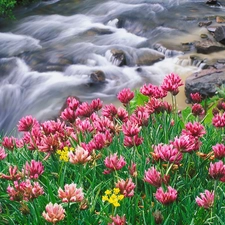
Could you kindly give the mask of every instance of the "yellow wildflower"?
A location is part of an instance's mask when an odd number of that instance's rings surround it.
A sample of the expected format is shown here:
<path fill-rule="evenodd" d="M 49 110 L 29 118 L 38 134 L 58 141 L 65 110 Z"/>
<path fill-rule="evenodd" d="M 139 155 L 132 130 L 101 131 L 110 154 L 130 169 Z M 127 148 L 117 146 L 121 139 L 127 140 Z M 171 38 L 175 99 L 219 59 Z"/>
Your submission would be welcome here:
<path fill-rule="evenodd" d="M 114 194 L 119 194 L 120 193 L 120 189 L 118 188 L 114 188 L 113 190 Z"/>
<path fill-rule="evenodd" d="M 113 192 L 110 190 L 106 190 L 105 193 L 107 195 L 109 195 Z"/>
<path fill-rule="evenodd" d="M 124 195 L 120 194 L 120 189 L 118 188 L 114 188 L 112 192 L 112 190 L 107 190 L 106 189 L 105 194 L 106 195 L 102 196 L 102 201 L 107 201 L 115 207 L 119 207 L 120 205 L 119 201 L 121 201 L 124 197 Z"/>

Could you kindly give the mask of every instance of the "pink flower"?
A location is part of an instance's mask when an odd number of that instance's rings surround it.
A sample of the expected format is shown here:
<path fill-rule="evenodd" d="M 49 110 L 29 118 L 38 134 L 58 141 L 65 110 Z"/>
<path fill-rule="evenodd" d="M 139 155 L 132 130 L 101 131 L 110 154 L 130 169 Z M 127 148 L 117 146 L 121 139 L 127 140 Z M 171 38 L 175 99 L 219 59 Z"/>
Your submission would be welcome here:
<path fill-rule="evenodd" d="M 7 153 L 6 155 L 5 151 L 3 147 L 0 147 L 0 160 L 2 160 L 6 158 L 7 157 Z"/>
<path fill-rule="evenodd" d="M 156 86 L 150 83 L 151 84 L 144 84 L 140 89 L 140 93 L 149 97 L 155 97 L 156 87 Z"/>
<path fill-rule="evenodd" d="M 62 202 L 81 202 L 84 198 L 84 196 L 82 188 L 77 188 L 76 184 L 74 183 L 70 184 L 66 184 L 64 187 L 64 192 L 60 187 L 58 190 L 58 196 L 61 200 L 62 198 Z"/>
<path fill-rule="evenodd" d="M 53 205 L 51 202 L 45 206 L 47 207 L 45 208 L 46 212 L 44 211 L 42 214 L 42 215 L 46 221 L 50 222 L 55 224 L 55 223 L 64 219 L 65 215 L 65 211 L 61 205 L 59 205 L 56 203 Z"/>
<path fill-rule="evenodd" d="M 70 151 L 68 154 L 69 160 L 72 164 L 83 164 L 91 160 L 91 157 L 88 151 L 83 148 L 79 146 L 77 146 L 74 152 Z"/>
<path fill-rule="evenodd" d="M 133 92 L 128 88 L 126 88 L 124 89 L 118 93 L 117 97 L 119 101 L 125 105 L 127 105 L 134 97 L 134 92 Z"/>
<path fill-rule="evenodd" d="M 117 115 L 118 119 L 120 119 L 123 123 L 124 121 L 124 123 L 128 121 L 128 112 L 126 111 L 127 110 L 121 107 L 120 106 L 117 110 Z"/>
<path fill-rule="evenodd" d="M 76 118 L 75 111 L 70 108 L 65 108 L 63 112 L 61 112 L 61 116 L 60 117 L 64 120 L 69 122 L 70 123 L 74 123 L 77 117 Z"/>
<path fill-rule="evenodd" d="M 3 137 L 2 146 L 6 148 L 11 151 L 13 151 L 15 146 L 15 138 L 13 137 Z"/>
<path fill-rule="evenodd" d="M 98 111 L 102 108 L 103 104 L 103 102 L 98 98 L 96 99 L 95 99 L 91 102 L 90 106 L 93 110 L 94 111 Z"/>
<path fill-rule="evenodd" d="M 94 111 L 91 105 L 86 102 L 82 102 L 84 103 L 80 104 L 76 110 L 75 116 L 76 114 L 77 118 L 78 116 L 83 117 L 90 117 L 91 115 Z"/>
<path fill-rule="evenodd" d="M 195 199 L 197 204 L 198 204 L 199 207 L 204 207 L 202 208 L 208 209 L 213 206 L 214 202 L 214 191 L 211 192 L 207 190 L 206 189 L 204 193 L 200 193 L 200 197 L 196 197 L 196 199 Z"/>
<path fill-rule="evenodd" d="M 7 191 L 10 197 L 10 200 L 17 201 L 22 201 L 20 200 L 28 201 L 36 198 L 44 194 L 43 187 L 42 188 L 38 182 L 34 182 L 33 185 L 29 179 L 25 180 L 27 181 L 23 181 L 19 183 L 18 181 L 14 181 L 14 187 L 8 186 Z"/>
<path fill-rule="evenodd" d="M 141 129 L 141 127 L 136 123 L 133 122 L 129 120 L 127 122 L 122 125 L 122 130 L 125 136 L 134 137 L 132 136 L 138 135 Z"/>
<path fill-rule="evenodd" d="M 38 123 L 38 121 L 30 115 L 29 116 L 23 117 L 19 122 L 18 126 L 18 130 L 21 131 L 27 132 L 31 130 L 33 126 L 37 125 Z"/>
<path fill-rule="evenodd" d="M 195 116 L 200 116 L 205 114 L 205 110 L 204 109 L 200 104 L 196 103 L 192 106 L 192 114 Z"/>
<path fill-rule="evenodd" d="M 126 219 L 125 215 L 121 217 L 117 214 L 117 215 L 113 217 L 111 215 L 112 223 L 108 223 L 108 225 L 125 225 L 126 223 Z"/>
<path fill-rule="evenodd" d="M 225 113 L 221 114 L 223 115 L 217 114 L 215 115 L 212 120 L 212 123 L 215 127 L 220 128 L 225 127 Z"/>
<path fill-rule="evenodd" d="M 157 146 L 153 146 L 154 148 L 154 155 L 156 159 L 161 159 L 163 161 L 172 163 L 179 164 L 182 159 L 182 153 L 177 150 L 172 144 L 166 145 L 168 144 L 158 144 Z"/>
<path fill-rule="evenodd" d="M 162 89 L 166 91 L 171 92 L 171 94 L 175 96 L 176 95 L 179 93 L 179 86 L 182 86 L 183 84 L 180 77 L 177 75 L 173 73 L 172 73 L 168 75 L 164 78 L 163 84 L 161 85 Z"/>
<path fill-rule="evenodd" d="M 108 118 L 112 121 L 113 121 L 113 120 L 117 114 L 117 110 L 115 106 L 112 104 L 108 104 L 110 105 L 105 105 L 102 110 L 102 115 Z"/>
<path fill-rule="evenodd" d="M 26 163 L 24 171 L 25 175 L 29 177 L 31 179 L 38 179 L 40 175 L 44 172 L 44 167 L 42 163 L 38 161 L 32 160 L 31 159 L 30 165 L 27 161 Z"/>
<path fill-rule="evenodd" d="M 190 96 L 194 104 L 195 103 L 201 103 L 202 99 L 201 95 L 197 92 L 195 93 L 191 93 Z"/>
<path fill-rule="evenodd" d="M 205 135 L 206 133 L 204 126 L 202 125 L 198 122 L 193 122 L 195 123 L 188 122 L 185 126 L 186 130 L 182 130 L 182 134 L 189 135 L 193 135 L 191 136 L 196 137 L 198 138 L 203 137 L 204 133 Z"/>
<path fill-rule="evenodd" d="M 213 163 L 215 164 L 211 163 L 210 164 L 209 170 L 209 174 L 212 178 L 216 179 L 220 179 L 219 180 L 225 176 L 225 166 L 221 160 L 218 162 Z"/>
<path fill-rule="evenodd" d="M 155 198 L 161 203 L 165 205 L 167 205 L 174 202 L 177 198 L 177 191 L 170 186 L 169 187 L 168 185 L 167 190 L 165 193 L 162 187 L 158 188 L 155 194 Z"/>
<path fill-rule="evenodd" d="M 137 173 L 136 164 L 132 162 L 130 167 L 129 165 L 128 168 L 128 169 L 131 176 L 136 177 L 137 175 Z"/>
<path fill-rule="evenodd" d="M 157 171 L 154 167 L 152 167 L 147 170 L 149 171 L 145 171 L 145 174 L 144 181 L 147 182 L 152 185 L 156 187 L 160 187 L 162 183 L 161 173 Z"/>
<path fill-rule="evenodd" d="M 104 174 L 108 174 L 116 170 L 119 170 L 123 168 L 126 164 L 126 163 L 123 156 L 120 156 L 120 159 L 117 155 L 117 153 L 116 153 L 112 155 L 111 154 L 108 158 L 107 156 L 104 161 L 105 165 L 109 170 L 104 170 Z"/>
<path fill-rule="evenodd" d="M 171 142 L 172 145 L 181 152 L 185 152 L 190 153 L 199 149 L 199 148 L 196 144 L 200 143 L 192 136 L 190 135 L 181 135 L 179 138 L 175 137 L 174 141 Z"/>
<path fill-rule="evenodd" d="M 89 118 L 87 118 L 83 120 L 82 120 L 79 118 L 77 118 L 76 121 L 76 127 L 78 132 L 80 131 L 82 133 L 86 132 L 91 133 L 94 129 L 93 125 L 91 123 Z"/>
<path fill-rule="evenodd" d="M 109 131 L 107 130 L 106 129 L 105 133 L 97 133 L 89 143 L 93 148 L 93 149 L 100 150 L 105 147 L 109 145 L 112 141 L 112 137 Z"/>
<path fill-rule="evenodd" d="M 134 123 L 134 124 L 138 124 L 139 127 L 143 126 L 147 126 L 148 125 L 148 121 L 150 116 L 147 109 L 145 108 L 143 108 L 139 107 L 139 109 L 138 107 L 136 111 L 135 109 L 134 115 L 133 113 L 130 117 L 130 121 Z"/>
<path fill-rule="evenodd" d="M 223 159 L 221 158 L 225 157 L 225 146 L 222 144 L 217 144 L 214 146 L 212 146 L 212 148 L 214 152 L 215 158 L 219 159 Z"/>
<path fill-rule="evenodd" d="M 124 138 L 124 146 L 129 147 L 138 146 L 142 144 L 144 139 L 142 137 L 138 137 L 138 135 L 136 135 L 132 137 L 126 136 Z"/>
<path fill-rule="evenodd" d="M 9 175 L 4 174 L 0 174 L 0 178 L 8 180 L 20 180 L 22 178 L 22 174 L 19 170 L 18 172 L 18 167 L 16 166 L 9 166 Z"/>
<path fill-rule="evenodd" d="M 130 178 L 128 179 L 126 179 L 126 181 L 122 179 L 119 180 L 116 184 L 116 188 L 119 188 L 120 189 L 120 193 L 124 195 L 126 197 L 132 197 L 134 194 L 134 190 L 136 186 L 132 181 L 132 179 Z"/>
<path fill-rule="evenodd" d="M 69 96 L 66 101 L 67 105 L 71 110 L 75 111 L 79 105 L 80 103 L 80 101 L 76 98 L 72 96 Z"/>

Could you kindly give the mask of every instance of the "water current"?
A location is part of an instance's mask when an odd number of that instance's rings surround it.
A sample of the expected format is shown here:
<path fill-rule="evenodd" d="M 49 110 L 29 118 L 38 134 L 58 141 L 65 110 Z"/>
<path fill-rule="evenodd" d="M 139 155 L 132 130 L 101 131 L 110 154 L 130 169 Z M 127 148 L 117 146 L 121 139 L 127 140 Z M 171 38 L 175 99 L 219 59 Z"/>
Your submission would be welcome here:
<path fill-rule="evenodd" d="M 100 98 L 107 103 L 116 101 L 116 94 L 122 89 L 127 87 L 134 89 L 139 87 L 146 83 L 151 83 L 159 85 L 167 74 L 173 72 L 178 74 L 184 79 L 192 73 L 201 69 L 201 64 L 192 60 L 189 56 L 197 53 L 187 44 L 200 39 L 200 34 L 206 32 L 206 27 L 198 28 L 198 22 L 209 18 L 217 14 L 223 14 L 225 10 L 221 7 L 208 7 L 203 0 L 90 0 L 52 0 L 34 4 L 26 8 L 19 9 L 15 12 L 17 20 L 13 21 L 0 20 L 0 130 L 10 133 L 15 127 L 19 119 L 26 115 L 32 115 L 41 121 L 56 118 L 67 96 L 76 96 L 82 101 L 90 101 L 95 98 Z M 182 91 L 178 99 L 181 105 L 185 103 L 185 97 Z M 126 58 L 123 66 L 119 66 L 122 62 L 121 58 L 116 57 Z M 223 51 L 216 57 L 223 56 Z"/>

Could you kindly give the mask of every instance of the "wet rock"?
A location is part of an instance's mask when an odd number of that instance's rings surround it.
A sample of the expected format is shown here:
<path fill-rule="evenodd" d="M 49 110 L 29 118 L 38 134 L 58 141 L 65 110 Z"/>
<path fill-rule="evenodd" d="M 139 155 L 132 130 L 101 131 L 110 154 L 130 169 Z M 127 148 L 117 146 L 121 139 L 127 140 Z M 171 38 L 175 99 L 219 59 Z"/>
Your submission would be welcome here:
<path fill-rule="evenodd" d="M 93 71 L 90 75 L 90 79 L 92 84 L 104 83 L 105 81 L 105 75 L 103 71 L 99 70 L 95 71 Z"/>
<path fill-rule="evenodd" d="M 214 35 L 215 40 L 223 44 L 225 44 L 225 26 L 221 26 L 217 28 L 216 29 Z"/>
<path fill-rule="evenodd" d="M 202 34 L 199 36 L 203 39 L 209 38 L 208 37 L 208 35 L 206 34 Z"/>
<path fill-rule="evenodd" d="M 209 0 L 205 2 L 207 3 L 205 4 L 211 5 L 220 6 L 220 5 L 219 1 L 215 0 Z"/>
<path fill-rule="evenodd" d="M 217 16 L 216 18 L 216 22 L 219 23 L 225 23 L 225 17 L 223 16 Z"/>
<path fill-rule="evenodd" d="M 113 49 L 106 51 L 105 55 L 108 60 L 109 61 L 114 65 L 118 66 L 122 66 L 126 65 L 126 57 L 125 52 L 119 49 Z"/>
<path fill-rule="evenodd" d="M 215 31 L 218 27 L 219 26 L 211 26 L 207 27 L 207 29 L 210 33 L 214 33 Z"/>
<path fill-rule="evenodd" d="M 151 65 L 155 63 L 156 62 L 163 60 L 165 58 L 164 54 L 161 53 L 155 50 L 151 49 L 143 48 L 144 49 L 140 49 L 136 52 L 136 56 L 135 65 L 141 66 L 142 65 Z"/>
<path fill-rule="evenodd" d="M 193 93 L 198 92 L 204 97 L 211 97 L 215 94 L 217 86 L 218 87 L 225 83 L 225 67 L 218 69 L 211 67 L 211 68 L 203 70 L 199 72 L 197 72 L 188 77 L 185 82 L 185 94 L 186 96 L 188 101 L 190 102 L 190 94 Z"/>
<path fill-rule="evenodd" d="M 84 34 L 88 36 L 103 35 L 111 34 L 114 32 L 109 29 L 105 29 L 93 27 L 93 28 L 90 29 L 84 32 Z"/>
<path fill-rule="evenodd" d="M 225 46 L 221 45 L 221 44 L 216 42 L 209 39 L 206 40 L 198 41 L 194 43 L 194 45 L 197 51 L 197 53 L 208 54 L 215 52 L 217 52 L 225 50 Z"/>
<path fill-rule="evenodd" d="M 0 69 L 1 73 L 0 74 L 0 78 L 4 77 L 10 74 L 12 71 L 13 70 L 18 66 L 17 59 L 14 57 L 10 58 L 4 58 L 0 59 Z"/>
<path fill-rule="evenodd" d="M 206 27 L 212 24 L 212 21 L 201 21 L 203 22 L 199 22 L 198 25 L 200 27 L 206 26 Z"/>
<path fill-rule="evenodd" d="M 181 51 L 173 50 L 169 49 L 158 43 L 157 43 L 155 44 L 154 44 L 153 48 L 158 51 L 164 54 L 166 58 L 167 57 L 173 57 L 179 55 L 183 55 L 183 52 Z"/>

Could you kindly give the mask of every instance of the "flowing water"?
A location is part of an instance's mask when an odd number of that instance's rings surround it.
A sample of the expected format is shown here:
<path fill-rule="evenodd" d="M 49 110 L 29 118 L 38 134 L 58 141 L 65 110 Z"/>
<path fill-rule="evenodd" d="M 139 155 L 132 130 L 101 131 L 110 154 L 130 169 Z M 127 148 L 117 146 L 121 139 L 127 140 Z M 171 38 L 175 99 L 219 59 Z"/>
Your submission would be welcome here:
<path fill-rule="evenodd" d="M 52 0 L 32 5 L 28 8 L 20 8 L 16 13 L 17 20 L 12 22 L 0 21 L 0 130 L 11 132 L 21 117 L 31 114 L 41 121 L 53 118 L 57 116 L 67 96 L 77 96 L 82 101 L 89 101 L 98 97 L 107 102 L 115 102 L 118 91 L 126 87 L 133 89 L 150 82 L 159 85 L 168 73 L 175 72 L 184 78 L 192 73 L 201 69 L 201 65 L 190 59 L 189 55 L 194 53 L 192 48 L 184 50 L 185 45 L 180 44 L 200 40 L 200 34 L 206 32 L 206 28 L 198 28 L 198 22 L 209 18 L 214 15 L 224 13 L 224 7 L 208 7 L 203 0 L 92 0 Z M 119 62 L 112 54 L 111 49 L 122 51 L 126 58 L 126 66 L 118 66 Z M 105 78 L 104 82 L 93 80 L 91 74 L 97 71 L 103 71 Z M 179 98 L 181 103 L 186 102 L 183 92 Z M 167 48 L 156 48 L 158 42 Z M 161 59 L 156 63 L 151 63 L 154 58 Z M 171 47 L 173 51 L 165 50 Z"/>

